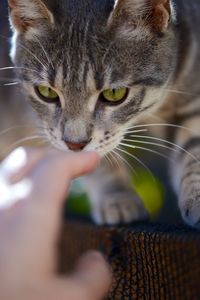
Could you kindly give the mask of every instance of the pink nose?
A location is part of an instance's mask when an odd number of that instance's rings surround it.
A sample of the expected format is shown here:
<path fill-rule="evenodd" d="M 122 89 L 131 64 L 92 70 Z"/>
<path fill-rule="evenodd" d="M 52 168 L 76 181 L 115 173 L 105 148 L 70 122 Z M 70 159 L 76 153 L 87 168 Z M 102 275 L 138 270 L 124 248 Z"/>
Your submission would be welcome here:
<path fill-rule="evenodd" d="M 83 150 L 87 145 L 90 141 L 84 141 L 79 143 L 75 143 L 67 141 L 65 141 L 65 142 L 69 149 L 76 152 L 79 151 Z"/>

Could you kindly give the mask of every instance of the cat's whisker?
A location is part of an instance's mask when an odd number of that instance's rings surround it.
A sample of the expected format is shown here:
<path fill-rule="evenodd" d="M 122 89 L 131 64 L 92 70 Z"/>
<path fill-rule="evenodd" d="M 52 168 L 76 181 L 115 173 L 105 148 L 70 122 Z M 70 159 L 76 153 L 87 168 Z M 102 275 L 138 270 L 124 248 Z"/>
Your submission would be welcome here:
<path fill-rule="evenodd" d="M 141 129 L 139 130 L 135 130 L 131 133 L 137 133 L 144 132 L 148 132 L 148 129 Z"/>
<path fill-rule="evenodd" d="M 25 50 L 31 55 L 32 55 L 32 57 L 45 69 L 43 70 L 47 69 L 47 65 L 46 67 L 45 65 L 34 53 L 25 46 L 20 43 L 17 44 L 21 47 L 21 48 Z"/>
<path fill-rule="evenodd" d="M 108 152 L 107 157 L 110 162 L 111 169 L 115 167 L 114 163 L 112 159 L 112 155 L 110 159 L 110 152 L 109 154 Z"/>
<path fill-rule="evenodd" d="M 129 152 L 125 150 L 120 148 L 119 146 L 118 149 L 118 150 L 124 153 L 135 160 L 146 169 L 151 176 L 154 181 L 155 179 L 153 174 L 146 164 L 142 162 L 139 158 L 131 153 L 129 153 Z M 125 146 L 123 143 L 120 143 L 120 145 Z"/>
<path fill-rule="evenodd" d="M 167 92 L 172 93 L 183 95 L 195 97 L 195 96 L 199 96 L 192 93 L 189 93 L 184 91 L 178 90 L 169 89 L 163 88 L 162 90 Z"/>
<path fill-rule="evenodd" d="M 52 67 L 53 70 L 55 70 L 54 66 L 52 61 L 47 53 L 47 52 L 42 44 L 39 39 L 35 36 L 36 41 L 37 41 L 44 53 L 49 63 Z"/>
<path fill-rule="evenodd" d="M 20 128 L 26 127 L 27 126 L 20 125 L 18 126 L 16 126 L 8 128 L 0 132 L 0 136 L 4 136 L 3 135 L 8 133 L 13 130 L 16 130 Z"/>
<path fill-rule="evenodd" d="M 103 156 L 102 160 L 101 161 L 102 164 L 102 161 L 106 163 L 108 166 L 108 162 L 106 156 Z"/>
<path fill-rule="evenodd" d="M 115 153 L 123 163 L 125 163 L 131 171 L 132 172 L 137 176 L 137 172 L 136 171 L 127 160 L 116 151 L 115 152 Z M 120 151 L 120 147 L 116 147 L 116 150 Z"/>
<path fill-rule="evenodd" d="M 140 137 L 148 139 L 152 139 L 153 140 L 162 142 L 172 146 L 173 147 L 174 147 L 179 151 L 183 152 L 188 155 L 193 159 L 197 161 L 199 164 L 200 162 L 192 153 L 191 153 L 179 145 L 171 142 L 164 139 L 159 138 L 150 136 L 137 136 L 138 138 Z M 171 150 L 176 150 L 173 148 L 169 147 L 165 145 L 160 144 L 156 144 L 159 145 L 161 147 L 163 147 L 167 149 L 167 148 Z M 154 144 L 152 143 L 151 143 L 152 145 Z"/>
<path fill-rule="evenodd" d="M 40 145 L 47 147 L 48 146 L 49 147 L 50 146 L 50 142 L 49 141 L 46 137 L 42 137 L 42 140 L 39 140 L 37 143 L 38 147 Z"/>
<path fill-rule="evenodd" d="M 195 134 L 196 134 L 200 135 L 199 134 L 198 132 L 193 130 L 190 128 L 183 126 L 174 124 L 166 123 L 167 124 L 163 123 L 152 124 L 154 123 L 150 124 L 143 124 L 131 126 L 127 128 L 127 133 L 129 129 L 135 129 L 149 127 L 154 127 L 158 126 L 169 127 L 180 129 L 186 130 Z"/>
<path fill-rule="evenodd" d="M 23 45 L 19 42 L 18 41 L 18 46 L 25 50 L 26 51 L 44 68 L 45 71 L 47 69 L 47 65 L 46 67 L 45 65 L 34 53 L 25 46 Z M 1 37 L 9 41 L 10 41 L 10 39 L 2 35 L 0 35 L 0 37 Z M 13 67 L 13 69 L 16 68 L 18 67 Z M 7 68 L 10 69 L 11 69 L 11 67 Z M 38 74 L 39 74 L 39 73 L 35 70 Z M 4 67 L 3 70 L 5 70 Z M 1 67 L 0 70 L 2 69 Z"/>
<path fill-rule="evenodd" d="M 23 128 L 31 129 L 35 130 L 35 128 L 31 126 L 25 125 L 15 125 L 17 126 L 10 127 L 1 131 L 0 134 L 0 136 L 4 136 L 3 135 L 8 133 L 13 130 L 17 130 Z M 39 126 L 35 127 L 39 130 L 40 128 L 40 130 L 44 130 L 46 128 L 42 127 L 37 127 Z"/>
<path fill-rule="evenodd" d="M 20 84 L 20 82 L 13 82 L 9 83 L 3 84 L 3 86 L 15 86 Z"/>
<path fill-rule="evenodd" d="M 153 154 L 155 154 L 174 163 L 174 160 L 169 157 L 168 156 L 161 153 L 155 150 L 144 147 L 133 145 L 135 146 L 125 143 L 120 143 L 120 145 L 133 149 L 137 149 L 149 152 Z"/>
<path fill-rule="evenodd" d="M 36 74 L 40 75 L 40 74 L 37 70 L 24 67 L 10 66 L 5 66 L 7 67 L 2 67 L 1 66 L 0 71 L 15 70 L 24 70 L 36 73 Z"/>
<path fill-rule="evenodd" d="M 7 86 L 17 85 L 20 84 L 20 81 L 13 78 L 0 78 L 0 87 Z"/>
<path fill-rule="evenodd" d="M 12 149 L 18 146 L 23 143 L 30 141 L 37 140 L 37 139 L 42 140 L 40 139 L 45 139 L 45 136 L 39 135 L 34 135 L 36 136 L 32 136 L 24 138 L 23 138 L 17 141 L 10 145 L 6 152 L 8 152 Z"/>
<path fill-rule="evenodd" d="M 108 157 L 107 153 L 105 156 L 104 154 L 104 158 L 107 164 L 108 164 L 108 168 L 112 168 L 112 165 L 109 158 Z"/>
<path fill-rule="evenodd" d="M 115 162 L 116 166 L 120 171 L 121 167 L 116 156 L 116 154 L 114 150 L 113 149 L 110 153 L 112 156 Z"/>
<path fill-rule="evenodd" d="M 4 67 L 2 67 L 1 66 L 0 71 L 9 70 L 18 69 L 19 68 L 20 70 L 20 67 L 8 66 Z"/>
<path fill-rule="evenodd" d="M 123 139 L 123 141 L 128 142 L 142 144 L 150 145 L 151 146 L 155 146 L 170 150 L 171 151 L 180 152 L 180 150 L 172 148 L 172 147 L 167 146 L 163 144 L 151 142 L 143 140 L 129 139 Z"/>
<path fill-rule="evenodd" d="M 45 69 L 43 70 L 47 69 L 47 65 L 46 67 L 43 62 L 30 50 L 25 46 L 23 45 L 18 41 L 18 46 L 19 46 L 26 51 L 38 62 L 39 62 L 39 64 Z M 0 35 L 0 37 L 6 39 L 8 43 L 9 41 L 10 43 L 10 38 L 6 37 L 2 35 Z"/>

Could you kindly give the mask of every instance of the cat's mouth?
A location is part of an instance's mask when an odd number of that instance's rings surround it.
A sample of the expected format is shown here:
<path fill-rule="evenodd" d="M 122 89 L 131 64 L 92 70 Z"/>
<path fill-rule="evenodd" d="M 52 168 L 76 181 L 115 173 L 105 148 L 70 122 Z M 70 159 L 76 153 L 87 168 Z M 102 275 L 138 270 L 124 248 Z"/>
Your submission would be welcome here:
<path fill-rule="evenodd" d="M 109 140 L 100 140 L 99 143 L 97 143 L 91 139 L 87 142 L 77 143 L 67 143 L 66 146 L 66 150 L 74 152 L 89 151 L 94 151 L 98 153 L 101 157 L 103 157 L 110 153 L 111 153 L 117 149 L 120 143 L 120 142 L 123 138 L 123 136 L 120 136 L 120 139 L 117 135 Z"/>
<path fill-rule="evenodd" d="M 91 136 L 86 139 L 82 139 L 78 136 L 73 136 L 73 138 L 67 138 L 63 139 L 60 130 L 56 129 L 53 131 L 47 129 L 45 130 L 47 137 L 49 141 L 54 147 L 63 151 L 70 152 L 93 151 L 97 152 L 101 157 L 104 157 L 110 153 L 113 153 L 118 150 L 123 139 L 127 132 L 127 128 L 124 127 L 123 129 L 115 128 L 115 130 L 106 130 L 102 131 L 96 129 Z"/>

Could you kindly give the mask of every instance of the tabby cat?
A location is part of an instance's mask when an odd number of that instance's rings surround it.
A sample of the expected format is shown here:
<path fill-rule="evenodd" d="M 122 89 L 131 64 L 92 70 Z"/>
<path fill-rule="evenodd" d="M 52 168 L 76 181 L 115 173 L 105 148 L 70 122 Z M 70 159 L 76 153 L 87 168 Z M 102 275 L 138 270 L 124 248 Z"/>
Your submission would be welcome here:
<path fill-rule="evenodd" d="M 13 30 L 11 57 L 18 69 L 18 76 L 22 83 L 27 98 L 39 116 L 49 141 L 57 148 L 69 151 L 94 150 L 104 157 L 110 152 L 117 159 L 126 152 L 122 146 L 126 144 L 135 145 L 129 141 L 136 138 L 136 133 L 145 137 L 148 129 L 152 133 L 145 140 L 160 144 L 165 138 L 164 147 L 172 148 L 169 167 L 171 180 L 178 196 L 180 210 L 183 218 L 189 225 L 200 227 L 200 75 L 200 0 L 194 0 L 83 0 L 8 0 L 10 17 Z M 93 219 L 98 223 L 114 224 L 144 219 L 148 217 L 142 202 L 130 187 L 128 174 L 124 164 L 123 168 L 109 168 L 105 165 L 99 168 L 96 173 L 85 179 L 91 199 Z M 128 133 L 129 138 L 123 138 Z"/>

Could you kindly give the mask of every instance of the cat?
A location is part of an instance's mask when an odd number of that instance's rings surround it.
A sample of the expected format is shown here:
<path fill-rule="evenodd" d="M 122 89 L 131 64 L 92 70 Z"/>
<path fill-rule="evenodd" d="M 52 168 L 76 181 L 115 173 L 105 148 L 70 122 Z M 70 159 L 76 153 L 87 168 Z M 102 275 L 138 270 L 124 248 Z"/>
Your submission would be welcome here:
<path fill-rule="evenodd" d="M 163 139 L 168 141 L 166 145 L 171 148 L 169 172 L 173 186 L 177 194 L 179 207 L 183 218 L 187 224 L 199 228 L 200 224 L 200 90 L 200 2 L 196 0 L 191 1 L 179 0 L 174 1 L 166 0 L 77 0 L 8 0 L 10 19 L 13 31 L 11 57 L 18 70 L 18 77 L 21 81 L 26 96 L 42 123 L 46 136 L 54 146 L 65 151 L 97 151 L 103 158 L 109 153 L 115 153 L 116 160 L 124 151 L 120 144 L 126 134 L 133 135 L 139 131 L 141 135 L 148 130 L 158 138 L 150 136 L 150 141 L 157 142 Z M 85 179 L 91 200 L 93 218 L 99 224 L 115 224 L 147 219 L 148 214 L 137 194 L 131 189 L 126 164 L 121 163 L 121 168 L 109 169 L 106 165 L 101 167 L 93 174 Z"/>

